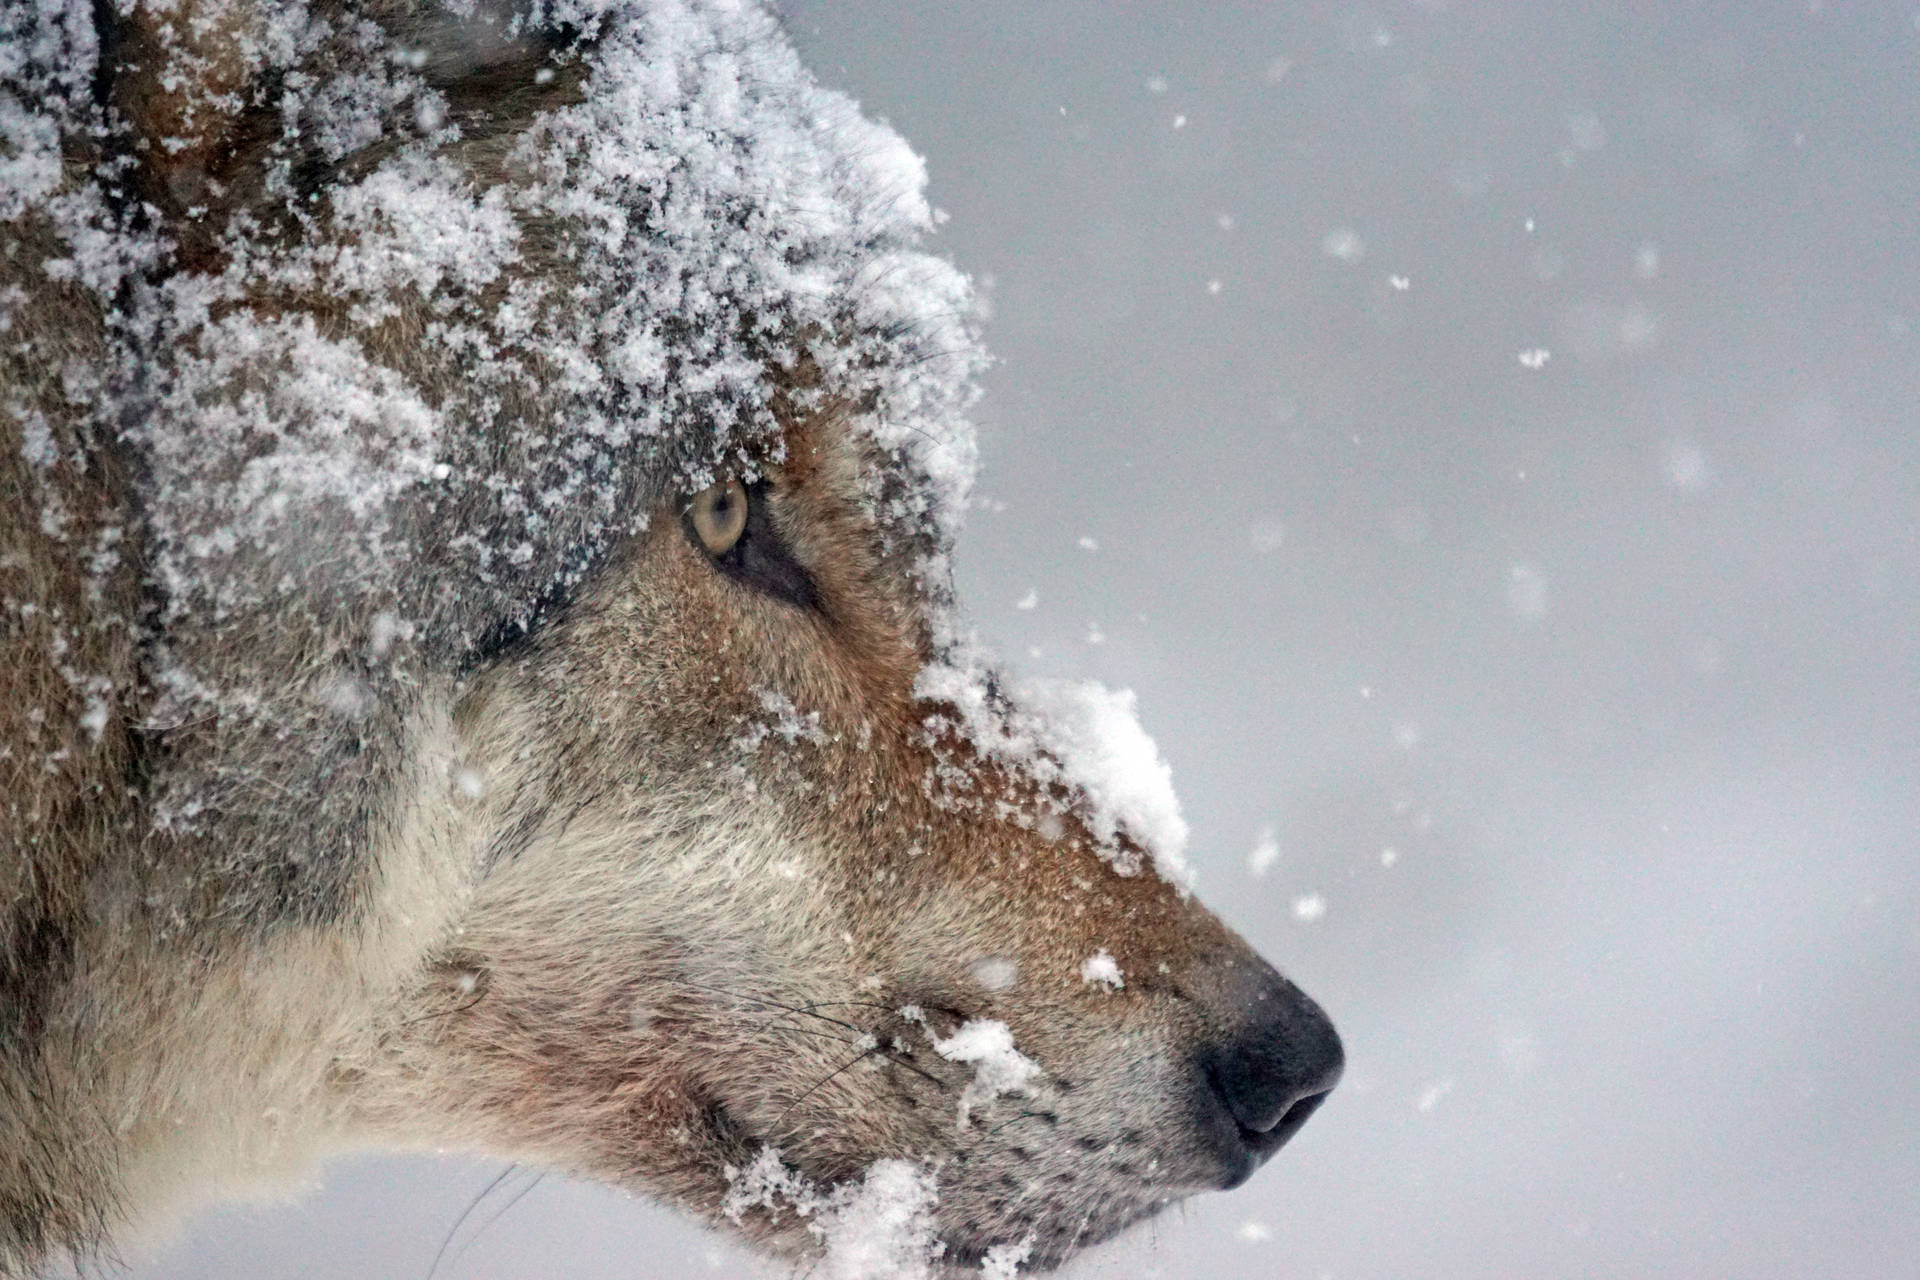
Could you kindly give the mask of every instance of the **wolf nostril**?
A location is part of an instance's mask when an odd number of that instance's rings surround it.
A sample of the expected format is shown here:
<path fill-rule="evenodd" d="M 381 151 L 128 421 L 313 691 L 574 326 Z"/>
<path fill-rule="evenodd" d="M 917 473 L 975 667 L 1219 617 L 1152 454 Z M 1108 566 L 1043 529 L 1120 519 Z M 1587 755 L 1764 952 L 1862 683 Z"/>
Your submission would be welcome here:
<path fill-rule="evenodd" d="M 1214 1048 L 1202 1054 L 1202 1068 L 1217 1098 L 1241 1128 L 1262 1134 L 1275 1130 L 1305 1101 L 1325 1096 L 1337 1082 L 1343 1066 L 1343 1051 L 1333 1027 L 1322 1017 L 1310 1036 L 1290 1034 L 1294 1029 L 1264 1027 L 1239 1037 L 1228 1045 Z"/>
<path fill-rule="evenodd" d="M 1234 1032 L 1196 1054 L 1196 1065 L 1205 1084 L 1203 1128 L 1212 1134 L 1228 1159 L 1227 1186 L 1236 1185 L 1291 1138 L 1321 1104 L 1341 1076 L 1345 1053 L 1332 1023 L 1316 1003 L 1269 969 L 1253 994 L 1242 1005 Z"/>

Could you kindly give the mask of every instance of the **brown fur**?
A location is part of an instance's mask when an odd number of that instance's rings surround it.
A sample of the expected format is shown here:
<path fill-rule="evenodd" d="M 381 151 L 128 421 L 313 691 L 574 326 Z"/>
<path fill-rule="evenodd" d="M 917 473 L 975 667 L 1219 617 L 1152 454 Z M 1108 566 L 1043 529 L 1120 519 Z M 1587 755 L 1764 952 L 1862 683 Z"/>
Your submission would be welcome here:
<path fill-rule="evenodd" d="M 603 302 L 579 271 L 578 228 L 543 214 L 520 215 L 516 255 L 496 278 L 362 296 L 327 274 L 365 241 L 322 198 L 424 146 L 482 197 L 533 183 L 518 143 L 583 90 L 574 32 L 514 27 L 511 9 L 483 4 L 467 25 L 401 0 L 316 5 L 312 43 L 290 55 L 262 38 L 272 6 L 199 0 L 116 10 L 105 28 L 0 26 L 0 37 L 101 57 L 87 78 L 29 61 L 7 90 L 57 101 L 64 178 L 0 226 L 0 627 L 0 798 L 0 1276 L 97 1250 L 235 1188 L 297 1174 L 347 1147 L 416 1145 L 493 1152 L 653 1193 L 786 1252 L 819 1248 L 793 1209 L 729 1202 L 730 1176 L 772 1146 L 811 1185 L 855 1184 L 877 1160 L 914 1160 L 939 1187 L 932 1222 L 953 1266 L 1023 1242 L 1043 1267 L 1192 1191 L 1234 1182 L 1252 1169 L 1207 1054 L 1265 1035 L 1258 1070 L 1276 1072 L 1290 1038 L 1329 1052 L 1325 1019 L 1187 894 L 1150 871 L 1122 875 L 1139 846 L 1096 836 L 1090 799 L 1050 775 L 983 752 L 915 682 L 943 654 L 946 595 L 921 465 L 865 430 L 880 375 L 793 354 L 804 334 L 766 337 L 772 425 L 739 429 L 715 401 L 642 450 L 595 456 L 606 478 L 529 521 L 518 492 L 566 482 L 582 455 L 545 445 L 594 408 L 539 338 L 585 327 Z M 320 498 L 257 536 L 225 538 L 226 498 L 290 428 L 269 419 L 224 454 L 201 424 L 280 393 L 302 372 L 286 348 L 232 362 L 232 332 L 350 338 L 368 366 L 460 429 L 439 442 L 448 487 L 356 517 L 349 495 Z M 805 608 L 722 574 L 680 519 L 690 488 L 734 472 L 764 480 L 769 528 L 812 584 Z M 376 140 L 342 150 L 304 127 L 287 94 L 345 69 L 390 96 Z M 964 1103 L 975 1073 L 932 1047 L 966 1021 L 1003 1021 L 1043 1075 L 1023 1092 Z M 46 270 L 94 231 L 124 248 L 95 278 Z M 533 284 L 533 340 L 491 330 L 503 302 Z M 481 363 L 444 334 L 450 321 L 484 332 L 497 358 Z M 1126 976 L 1118 989 L 1083 979 L 1082 963 L 1104 949 Z M 524 540 L 513 570 L 470 550 L 494 537 Z"/>

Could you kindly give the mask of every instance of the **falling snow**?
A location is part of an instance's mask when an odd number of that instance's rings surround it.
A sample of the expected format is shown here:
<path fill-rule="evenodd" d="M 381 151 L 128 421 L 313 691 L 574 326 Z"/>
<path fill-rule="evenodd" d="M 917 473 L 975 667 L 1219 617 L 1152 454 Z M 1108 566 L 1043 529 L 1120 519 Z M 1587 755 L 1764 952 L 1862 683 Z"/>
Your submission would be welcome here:
<path fill-rule="evenodd" d="M 985 957 L 974 963 L 970 970 L 972 977 L 985 990 L 996 993 L 1007 991 L 1017 983 L 1019 975 L 1019 967 L 1016 961 L 1008 957 L 998 955 Z"/>
<path fill-rule="evenodd" d="M 1331 230 L 1322 239 L 1322 250 L 1325 256 L 1346 263 L 1356 263 L 1365 256 L 1367 246 L 1361 236 L 1351 228 L 1342 227 Z"/>
<path fill-rule="evenodd" d="M 1246 859 L 1247 870 L 1253 877 L 1263 877 L 1280 858 L 1280 849 L 1275 829 L 1270 826 L 1262 829 Z"/>
<path fill-rule="evenodd" d="M 1535 625 L 1544 618 L 1548 610 L 1549 601 L 1547 576 L 1539 567 L 1529 563 L 1518 563 L 1509 568 L 1507 579 L 1507 602 L 1512 615 L 1524 625 Z"/>

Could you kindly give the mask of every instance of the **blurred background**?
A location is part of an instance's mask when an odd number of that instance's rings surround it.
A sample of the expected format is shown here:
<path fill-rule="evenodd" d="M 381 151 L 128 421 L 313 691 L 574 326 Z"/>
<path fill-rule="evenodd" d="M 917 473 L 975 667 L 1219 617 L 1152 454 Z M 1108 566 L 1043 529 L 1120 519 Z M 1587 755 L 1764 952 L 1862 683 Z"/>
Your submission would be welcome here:
<path fill-rule="evenodd" d="M 1348 1040 L 1348 1080 L 1297 1140 L 1239 1192 L 1197 1200 L 1080 1263 L 1079 1277 L 1895 1277 L 1920 1275 L 1920 198 L 1920 7 L 1912 3 L 1295 4 L 796 1 L 780 6 L 815 73 L 893 122 L 928 159 L 943 245 L 993 301 L 979 501 L 960 551 L 961 588 L 982 634 L 1024 670 L 1130 685 L 1181 786 L 1203 897 L 1331 1010 Z M 292 1205 L 220 1210 L 128 1273 L 137 1280 L 779 1276 L 661 1210 L 606 1191 L 511 1173 L 455 1228 L 504 1165 L 367 1158 Z"/>

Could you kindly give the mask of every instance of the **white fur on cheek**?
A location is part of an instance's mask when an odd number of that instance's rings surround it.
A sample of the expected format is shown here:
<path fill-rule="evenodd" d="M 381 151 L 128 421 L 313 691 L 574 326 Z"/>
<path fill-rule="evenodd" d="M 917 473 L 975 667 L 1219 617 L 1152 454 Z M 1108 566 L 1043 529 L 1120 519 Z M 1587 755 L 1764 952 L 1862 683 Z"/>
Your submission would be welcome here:
<path fill-rule="evenodd" d="M 378 1031 L 399 1014 L 428 952 L 456 929 L 472 895 L 475 870 L 494 815 L 486 801 L 459 786 L 460 772 L 472 768 L 458 753 L 449 707 L 450 691 L 426 698 L 409 730 L 411 764 L 382 829 L 387 838 L 367 861 L 373 873 L 354 929 L 299 931 L 211 966 L 185 989 L 169 964 L 118 977 L 172 994 L 136 1005 L 110 1068 L 110 1099 L 125 1146 L 125 1201 L 143 1207 L 128 1242 L 135 1247 L 169 1236 L 182 1216 L 218 1198 L 287 1194 L 312 1177 L 322 1160 L 367 1141 L 355 1122 L 349 1081 L 377 1052 Z"/>

